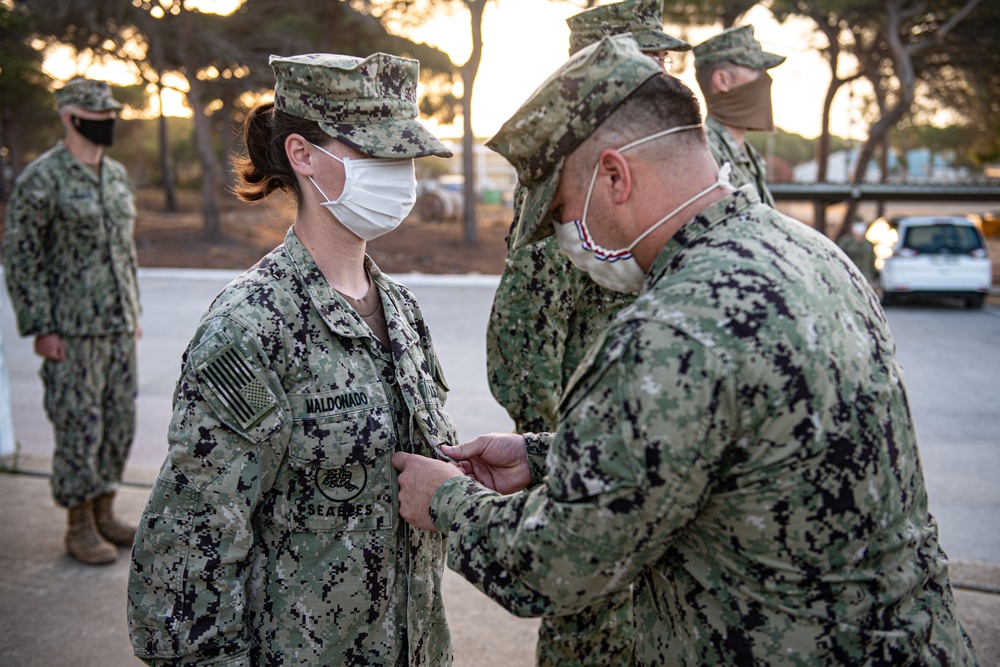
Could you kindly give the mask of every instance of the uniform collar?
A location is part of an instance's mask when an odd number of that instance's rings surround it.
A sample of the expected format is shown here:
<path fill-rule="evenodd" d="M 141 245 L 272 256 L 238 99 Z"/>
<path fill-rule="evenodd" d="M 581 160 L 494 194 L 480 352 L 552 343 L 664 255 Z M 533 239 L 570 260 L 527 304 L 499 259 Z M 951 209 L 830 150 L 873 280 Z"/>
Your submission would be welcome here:
<path fill-rule="evenodd" d="M 332 332 L 338 336 L 352 338 L 371 338 L 371 333 L 358 314 L 327 281 L 315 261 L 295 233 L 293 224 L 286 233 L 284 244 L 286 252 L 309 296 L 310 300 Z M 367 254 L 363 263 L 381 295 L 392 346 L 393 357 L 397 358 L 419 341 L 419 336 L 413 329 L 403 310 L 403 297 L 397 286 L 382 273 Z"/>
<path fill-rule="evenodd" d="M 682 226 L 667 243 L 656 258 L 645 279 L 644 292 L 649 289 L 669 273 L 674 258 L 702 236 L 727 219 L 740 215 L 752 206 L 761 204 L 760 197 L 752 185 L 747 184 L 742 186 L 725 197 L 711 204 Z"/>
<path fill-rule="evenodd" d="M 745 139 L 742 145 L 734 138 L 722 123 L 711 117 L 707 117 L 705 121 L 706 131 L 713 133 L 725 144 L 727 152 L 732 159 L 740 163 L 751 164 L 750 151 L 754 150 L 750 144 Z"/>
<path fill-rule="evenodd" d="M 77 177 L 84 178 L 91 181 L 97 185 L 100 181 L 100 177 L 99 172 L 94 170 L 74 156 L 66 144 L 64 140 L 59 140 L 55 147 L 66 169 L 74 173 Z M 106 157 L 102 152 L 101 161 L 101 171 L 103 171 L 104 161 Z"/>

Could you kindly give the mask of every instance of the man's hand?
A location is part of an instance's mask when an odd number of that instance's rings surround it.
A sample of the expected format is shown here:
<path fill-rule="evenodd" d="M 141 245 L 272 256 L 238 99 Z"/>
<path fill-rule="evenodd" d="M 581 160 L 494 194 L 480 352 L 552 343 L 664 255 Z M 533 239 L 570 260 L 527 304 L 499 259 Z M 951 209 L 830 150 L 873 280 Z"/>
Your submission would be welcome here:
<path fill-rule="evenodd" d="M 462 471 L 453 464 L 403 452 L 396 452 L 391 459 L 392 465 L 399 471 L 398 480 L 399 485 L 400 515 L 409 523 L 416 528 L 433 531 L 437 530 L 430 518 L 429 508 L 432 497 L 436 491 L 447 479 L 464 476 Z"/>
<path fill-rule="evenodd" d="M 483 435 L 456 447 L 442 446 L 442 452 L 453 459 L 466 474 L 471 476 L 486 487 L 504 495 L 516 492 L 526 488 L 530 481 L 530 469 L 527 458 L 525 438 L 521 435 L 506 433 L 492 433 Z"/>
<path fill-rule="evenodd" d="M 45 335 L 36 336 L 34 343 L 34 350 L 36 354 L 47 360 L 54 361 L 66 361 L 66 350 L 61 336 L 57 334 L 47 334 Z"/>

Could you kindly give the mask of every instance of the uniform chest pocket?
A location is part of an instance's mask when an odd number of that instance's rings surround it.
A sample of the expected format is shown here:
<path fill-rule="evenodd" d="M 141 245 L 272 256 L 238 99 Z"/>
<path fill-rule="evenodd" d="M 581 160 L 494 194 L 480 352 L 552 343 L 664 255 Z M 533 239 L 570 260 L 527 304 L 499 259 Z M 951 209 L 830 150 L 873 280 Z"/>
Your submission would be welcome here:
<path fill-rule="evenodd" d="M 104 210 L 98 197 L 89 193 L 84 194 L 62 196 L 59 203 L 61 217 L 73 225 L 73 231 L 78 235 L 89 237 L 99 236 L 102 232 L 102 224 L 104 216 Z"/>
<path fill-rule="evenodd" d="M 125 183 L 114 183 L 109 185 L 105 194 L 105 198 L 109 216 L 123 223 L 127 223 L 128 231 L 131 232 L 131 222 L 136 216 L 137 212 L 134 195 Z"/>
<path fill-rule="evenodd" d="M 316 416 L 302 415 L 294 417 L 289 459 L 288 514 L 291 529 L 295 532 L 327 533 L 332 532 L 380 530 L 392 528 L 396 517 L 394 476 L 390 461 L 396 443 L 388 405 L 370 406 L 333 416 Z"/>

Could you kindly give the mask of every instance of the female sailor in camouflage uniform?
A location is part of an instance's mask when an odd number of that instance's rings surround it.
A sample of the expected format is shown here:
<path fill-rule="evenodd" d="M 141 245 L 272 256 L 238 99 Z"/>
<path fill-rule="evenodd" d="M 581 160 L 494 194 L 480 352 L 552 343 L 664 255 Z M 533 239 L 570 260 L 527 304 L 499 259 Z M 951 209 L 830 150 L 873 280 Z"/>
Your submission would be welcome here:
<path fill-rule="evenodd" d="M 240 197 L 254 202 L 279 189 L 294 194 L 299 208 L 284 243 L 221 292 L 207 312 L 185 354 L 169 433 L 170 449 L 144 512 L 136 542 L 129 585 L 129 629 L 136 654 L 150 665 L 443 665 L 451 662 L 451 644 L 440 595 L 443 543 L 441 536 L 411 529 L 399 517 L 395 474 L 389 460 L 396 450 L 432 456 L 440 444 L 455 442 L 455 427 L 442 408 L 446 387 L 423 317 L 411 292 L 381 273 L 365 253 L 366 241 L 394 228 L 411 209 L 415 196 L 414 157 L 452 154 L 414 120 L 418 62 L 381 53 L 365 58 L 316 54 L 270 59 L 277 78 L 274 103 L 256 107 L 245 123 L 248 156 L 238 161 Z"/>

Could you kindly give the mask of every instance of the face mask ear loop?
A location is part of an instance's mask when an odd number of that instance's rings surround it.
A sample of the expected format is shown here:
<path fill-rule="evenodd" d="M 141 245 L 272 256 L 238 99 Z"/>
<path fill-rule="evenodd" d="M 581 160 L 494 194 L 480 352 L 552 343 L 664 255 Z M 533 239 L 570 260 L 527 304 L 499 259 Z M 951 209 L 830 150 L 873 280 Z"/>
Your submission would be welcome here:
<path fill-rule="evenodd" d="M 631 252 L 642 240 L 667 221 L 690 204 L 707 194 L 716 187 L 727 189 L 731 189 L 729 182 L 729 176 L 731 169 L 731 164 L 727 162 L 719 170 L 717 174 L 717 180 L 712 184 L 703 190 L 696 194 L 680 205 L 641 234 L 628 246 L 627 250 Z"/>
<path fill-rule="evenodd" d="M 733 189 L 730 183 L 730 176 L 732 169 L 731 163 L 727 161 L 722 166 L 719 171 L 717 179 L 717 186 L 733 190 Z"/>
<path fill-rule="evenodd" d="M 343 159 L 334 155 L 320 146 L 309 142 L 311 146 L 344 165 L 345 171 L 345 179 L 346 177 L 347 164 L 346 160 L 350 158 Z M 325 193 L 310 175 L 308 178 L 322 195 L 327 202 L 331 202 L 330 198 Z"/>
<path fill-rule="evenodd" d="M 674 127 L 636 140 L 616 150 L 621 153 L 640 144 L 678 132 L 702 127 L 702 123 Z M 591 196 L 599 168 L 599 162 L 595 166 L 589 188 L 581 220 L 581 227 L 588 237 L 590 236 L 586 221 Z M 677 212 L 699 197 L 708 192 L 711 187 L 700 193 L 638 237 L 627 249 L 629 252 L 647 235 Z M 591 251 L 609 256 L 615 253 L 596 244 L 590 237 Z M 728 182 L 728 170 L 725 176 Z"/>
<path fill-rule="evenodd" d="M 318 145 L 310 143 L 311 145 L 318 150 L 330 157 L 344 164 L 344 159 L 340 158 Z"/>
<path fill-rule="evenodd" d="M 688 125 L 675 127 L 665 130 L 643 137 L 623 146 L 618 149 L 621 152 L 642 144 L 677 132 L 694 129 L 702 127 L 702 123 Z"/>
<path fill-rule="evenodd" d="M 308 176 L 309 179 L 317 190 L 318 190 L 327 202 L 331 200 L 329 198 L 311 176 Z"/>

